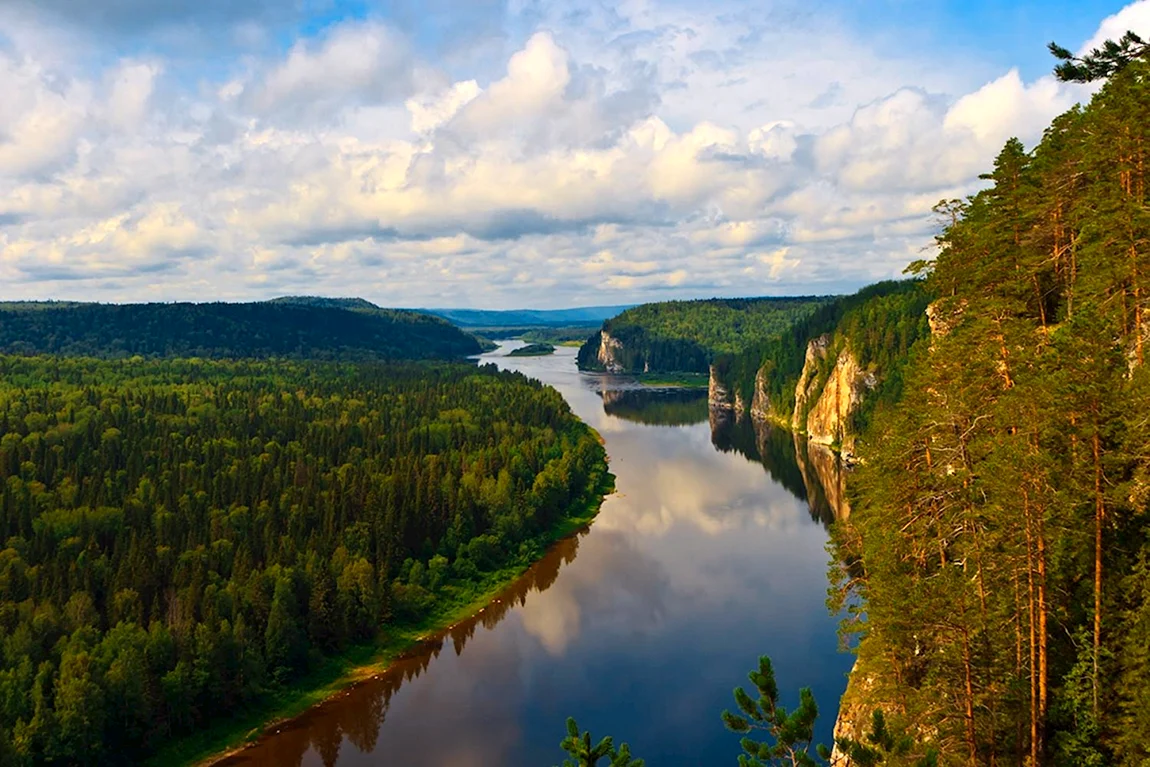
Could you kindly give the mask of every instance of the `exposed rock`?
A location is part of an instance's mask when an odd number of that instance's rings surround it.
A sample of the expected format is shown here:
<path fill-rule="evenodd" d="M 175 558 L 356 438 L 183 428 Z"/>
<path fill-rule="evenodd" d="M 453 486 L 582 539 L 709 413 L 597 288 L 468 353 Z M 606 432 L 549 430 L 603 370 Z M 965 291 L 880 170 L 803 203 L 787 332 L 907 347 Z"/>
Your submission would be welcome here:
<path fill-rule="evenodd" d="M 754 386 L 754 392 L 751 403 L 750 414 L 755 421 L 766 421 L 773 417 L 772 407 L 767 388 L 768 375 L 765 364 L 757 371 Z"/>
<path fill-rule="evenodd" d="M 805 431 L 812 442 L 825 445 L 839 444 L 844 457 L 853 456 L 856 436 L 850 426 L 850 420 L 859 407 L 865 394 L 878 384 L 873 373 L 863 370 L 850 350 L 844 348 L 840 353 L 818 399 L 808 414 Z"/>
<path fill-rule="evenodd" d="M 861 742 L 869 730 L 873 715 L 864 702 L 874 685 L 874 680 L 860 670 L 860 664 L 857 658 L 848 678 L 848 686 L 841 700 L 833 734 L 835 742 L 830 761 L 831 767 L 851 767 L 853 761 L 838 749 L 837 743 L 838 739 L 848 739 Z"/>
<path fill-rule="evenodd" d="M 740 392 L 735 390 L 734 397 L 734 402 L 733 406 L 736 417 L 739 420 L 743 420 L 747 414 L 746 404 Z"/>
<path fill-rule="evenodd" d="M 809 341 L 806 352 L 804 366 L 796 386 L 795 409 L 792 418 L 792 429 L 796 431 L 802 431 L 806 426 L 802 421 L 802 415 L 806 410 L 807 403 L 812 396 L 817 385 L 819 363 L 826 358 L 830 340 L 829 335 L 823 335 Z"/>
<path fill-rule="evenodd" d="M 932 337 L 939 337 L 947 335 L 958 323 L 966 306 L 965 300 L 956 303 L 952 300 L 945 304 L 941 301 L 934 301 L 926 306 L 926 313 Z"/>
<path fill-rule="evenodd" d="M 620 341 L 612 337 L 604 329 L 600 334 L 600 343 L 597 355 L 597 359 L 604 369 L 610 372 L 620 372 L 624 369 L 617 356 L 623 347 Z"/>
<path fill-rule="evenodd" d="M 714 366 L 712 365 L 709 372 L 708 401 L 710 409 L 715 410 L 730 411 L 734 411 L 737 403 L 735 397 L 727 387 L 720 381 Z"/>

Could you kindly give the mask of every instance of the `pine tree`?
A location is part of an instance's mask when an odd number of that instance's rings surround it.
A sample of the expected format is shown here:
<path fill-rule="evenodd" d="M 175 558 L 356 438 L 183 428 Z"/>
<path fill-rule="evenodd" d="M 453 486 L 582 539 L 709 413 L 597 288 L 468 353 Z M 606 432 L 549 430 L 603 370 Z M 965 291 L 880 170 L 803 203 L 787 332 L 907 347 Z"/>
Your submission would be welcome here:
<path fill-rule="evenodd" d="M 748 677 L 758 694 L 758 699 L 753 698 L 741 687 L 734 689 L 734 697 L 739 710 L 737 714 L 726 710 L 722 712 L 723 724 L 732 731 L 746 736 L 740 741 L 744 752 L 739 758 L 739 767 L 763 767 L 786 764 L 795 767 L 815 767 L 819 763 L 811 752 L 818 707 L 809 688 L 800 689 L 800 703 L 792 713 L 779 704 L 779 692 L 771 661 L 767 656 L 761 656 L 758 669 L 749 672 Z M 829 758 L 829 751 L 820 744 L 814 751 L 824 759 Z M 762 733 L 770 740 L 762 742 L 750 736 L 754 733 Z"/>

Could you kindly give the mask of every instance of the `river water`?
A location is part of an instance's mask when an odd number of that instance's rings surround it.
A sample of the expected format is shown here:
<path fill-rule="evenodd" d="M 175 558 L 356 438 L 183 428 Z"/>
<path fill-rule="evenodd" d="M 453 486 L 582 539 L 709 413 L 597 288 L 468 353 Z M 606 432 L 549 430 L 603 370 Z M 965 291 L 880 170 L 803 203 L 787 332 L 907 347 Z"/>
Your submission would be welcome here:
<path fill-rule="evenodd" d="M 618 485 L 588 532 L 562 542 L 484 612 L 413 653 L 380 677 L 345 692 L 225 761 L 228 765 L 291 767 L 296 765 L 420 767 L 548 767 L 561 763 L 565 717 L 574 715 L 582 728 L 626 742 L 650 765 L 734 766 L 739 753 L 738 736 L 726 731 L 718 717 L 761 654 L 771 655 L 787 705 L 794 705 L 799 686 L 811 686 L 823 712 L 816 735 L 827 744 L 852 658 L 838 650 L 836 619 L 826 610 L 827 523 L 844 510 L 833 456 L 797 446 L 787 433 L 709 419 L 705 392 L 645 390 L 624 378 L 579 373 L 570 347 L 545 357 L 508 358 L 512 343 L 481 358 L 535 377 L 559 389 L 575 412 L 603 436 Z"/>

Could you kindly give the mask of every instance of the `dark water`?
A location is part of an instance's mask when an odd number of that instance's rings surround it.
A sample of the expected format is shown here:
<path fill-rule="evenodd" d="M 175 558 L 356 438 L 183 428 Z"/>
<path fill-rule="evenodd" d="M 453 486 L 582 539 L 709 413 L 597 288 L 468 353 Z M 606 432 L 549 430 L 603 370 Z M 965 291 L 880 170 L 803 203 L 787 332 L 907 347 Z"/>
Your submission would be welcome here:
<path fill-rule="evenodd" d="M 227 761 L 234 765 L 388 765 L 408 767 L 547 767 L 561 763 L 565 718 L 571 714 L 597 737 L 611 733 L 651 765 L 735 765 L 739 738 L 725 731 L 718 716 L 761 653 L 773 657 L 781 688 L 793 704 L 800 686 L 811 686 L 823 710 L 818 735 L 827 743 L 851 658 L 837 651 L 836 620 L 826 610 L 826 525 L 839 502 L 833 458 L 795 445 L 789 434 L 709 419 L 704 392 L 645 392 L 626 380 L 577 373 L 573 349 L 560 348 L 555 356 L 509 359 L 496 352 L 486 358 L 545 381 L 562 391 L 575 412 L 604 437 L 618 485 L 589 532 L 563 542 L 477 618 L 459 625 L 382 676 L 335 698 Z"/>

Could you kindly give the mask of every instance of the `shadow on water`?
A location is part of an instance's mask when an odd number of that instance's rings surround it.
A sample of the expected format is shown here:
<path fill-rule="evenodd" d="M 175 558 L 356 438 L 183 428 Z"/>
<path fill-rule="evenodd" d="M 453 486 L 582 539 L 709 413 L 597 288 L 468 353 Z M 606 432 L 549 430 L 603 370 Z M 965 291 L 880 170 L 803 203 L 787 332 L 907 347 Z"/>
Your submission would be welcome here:
<path fill-rule="evenodd" d="M 601 392 L 605 414 L 632 422 L 652 425 L 669 426 L 690 425 L 706 421 L 708 416 L 707 392 L 703 389 L 606 389 Z"/>
<path fill-rule="evenodd" d="M 240 751 L 215 763 L 217 767 L 238 767 L 242 765 L 301 765 L 309 749 L 314 749 L 326 767 L 331 767 L 339 762 L 341 746 L 345 739 L 361 754 L 370 754 L 376 750 L 379 736 L 393 696 L 403 685 L 416 679 L 448 648 L 459 657 L 479 627 L 491 629 L 503 619 L 510 610 L 526 605 L 531 594 L 545 591 L 554 584 L 562 567 L 574 560 L 581 540 L 589 531 L 585 530 L 573 536 L 559 541 L 515 582 L 499 594 L 479 613 L 426 640 L 391 663 L 387 670 L 353 686 L 282 725 L 263 737 L 257 747 Z"/>
<path fill-rule="evenodd" d="M 850 509 L 846 494 L 846 470 L 839 456 L 826 446 L 811 442 L 801 435 L 757 419 L 735 418 L 725 411 L 711 410 L 709 414 L 713 445 L 721 452 L 734 452 L 762 465 L 770 477 L 808 504 L 811 517 L 828 528 L 837 520 L 849 518 Z"/>

